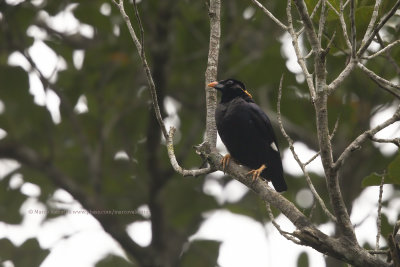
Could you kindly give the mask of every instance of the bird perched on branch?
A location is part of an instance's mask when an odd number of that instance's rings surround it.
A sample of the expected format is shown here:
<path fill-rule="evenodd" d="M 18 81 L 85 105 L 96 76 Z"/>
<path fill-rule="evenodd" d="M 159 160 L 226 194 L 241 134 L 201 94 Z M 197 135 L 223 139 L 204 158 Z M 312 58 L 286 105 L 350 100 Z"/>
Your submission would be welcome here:
<path fill-rule="evenodd" d="M 216 89 L 222 93 L 221 100 L 217 107 L 215 115 L 218 132 L 229 153 L 221 160 L 224 170 L 229 163 L 231 157 L 239 163 L 253 169 L 247 174 L 252 176 L 253 181 L 260 177 L 271 182 L 278 192 L 287 191 L 287 186 L 283 176 L 283 168 L 279 150 L 274 132 L 268 117 L 254 101 L 250 93 L 246 90 L 245 86 L 242 82 L 232 79 L 228 79 L 217 82 L 213 82 L 207 85 Z"/>

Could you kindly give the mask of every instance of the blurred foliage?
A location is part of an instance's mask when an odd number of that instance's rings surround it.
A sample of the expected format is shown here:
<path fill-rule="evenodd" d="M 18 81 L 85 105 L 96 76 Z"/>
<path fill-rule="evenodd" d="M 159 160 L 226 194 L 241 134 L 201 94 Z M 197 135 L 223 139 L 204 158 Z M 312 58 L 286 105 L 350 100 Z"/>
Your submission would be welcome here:
<path fill-rule="evenodd" d="M 103 0 L 77 1 L 71 0 L 45 1 L 22 1 L 16 5 L 0 0 L 0 102 L 4 107 L 0 115 L 0 126 L 7 134 L 0 143 L 15 143 L 30 147 L 76 182 L 87 196 L 101 202 L 107 210 L 133 210 L 146 204 L 152 213 L 153 231 L 167 236 L 164 246 L 158 247 L 156 237 L 150 245 L 151 249 L 164 249 L 171 254 L 172 262 L 180 262 L 180 266 L 215 266 L 218 256 L 219 242 L 200 240 L 189 242 L 187 238 L 196 232 L 204 219 L 203 213 L 217 209 L 227 209 L 231 212 L 248 216 L 262 223 L 269 221 L 264 204 L 250 191 L 240 201 L 220 203 L 212 196 L 204 193 L 204 178 L 183 178 L 172 172 L 158 126 L 154 121 L 146 79 L 138 56 L 122 18 L 112 2 Z M 163 115 L 177 123 L 178 131 L 175 149 L 181 165 L 187 168 L 198 168 L 203 162 L 193 151 L 192 146 L 202 142 L 205 121 L 204 72 L 207 60 L 209 33 L 208 13 L 204 1 L 142 0 L 138 5 L 143 20 L 146 52 L 153 72 Z M 221 50 L 219 66 L 219 79 L 234 77 L 245 82 L 256 101 L 269 113 L 274 114 L 280 75 L 285 74 L 282 108 L 282 114 L 307 136 L 315 136 L 315 116 L 303 75 L 291 73 L 287 67 L 287 57 L 280 41 L 283 32 L 262 12 L 251 5 L 250 1 L 223 1 Z M 333 141 L 335 157 L 361 132 L 369 128 L 371 116 L 393 104 L 392 96 L 381 90 L 362 73 L 356 70 L 342 87 L 329 98 L 329 113 L 331 130 L 340 115 L 339 129 Z M 362 185 L 366 186 L 380 184 L 380 177 L 368 174 L 387 172 L 387 183 L 400 183 L 400 156 L 384 156 L 376 146 L 367 143 L 362 150 L 355 152 L 342 168 L 343 193 L 350 211 L 352 201 L 361 193 L 361 180 L 367 176 Z M 30 76 L 39 75 L 33 68 L 9 65 L 10 55 L 29 53 L 34 42 L 42 42 L 56 53 L 59 61 L 64 61 L 67 67 L 55 69 L 51 78 L 43 71 L 45 93 L 54 92 L 61 98 L 60 122 L 54 122 L 47 107 L 36 103 L 30 89 L 32 82 Z M 28 197 L 9 185 L 13 173 L 23 174 L 24 181 L 39 185 L 41 192 L 38 200 L 51 209 L 50 202 L 58 185 L 50 182 L 43 172 L 23 166 L 0 180 L 0 221 L 10 224 L 19 224 L 23 217 L 20 208 Z M 343 69 L 348 59 L 348 54 L 337 16 L 329 9 L 325 33 L 324 45 L 335 31 L 336 36 L 327 59 L 329 81 L 333 80 Z M 17 249 L 6 239 L 0 239 L 1 262 L 10 259 L 17 266 L 37 266 L 49 252 L 30 239 Z M 356 1 L 357 42 L 361 41 L 374 5 L 372 1 Z M 399 75 L 383 56 L 370 61 L 366 66 L 390 81 Z M 69 9 L 80 24 L 76 27 L 57 28 L 50 18 L 61 14 Z M 307 186 L 304 179 L 287 175 L 289 190 L 284 196 L 295 203 L 296 192 Z M 281 21 L 286 22 L 286 1 L 267 1 L 266 5 Z M 398 15 L 385 28 L 384 44 L 399 39 Z M 312 173 L 313 182 L 325 201 L 329 203 L 324 178 Z M 125 266 L 125 260 L 113 255 L 101 261 L 97 266 Z M 180 104 L 176 115 L 171 115 L 166 108 L 167 96 Z M 328 221 L 318 205 L 313 212 L 313 219 L 317 225 Z M 146 219 L 141 216 L 118 216 L 118 220 L 124 225 Z M 86 99 L 88 111 L 81 113 L 74 109 L 79 100 Z M 381 18 L 391 7 L 392 1 L 384 0 L 379 13 Z M 223 188 L 231 178 L 208 176 Z M 390 51 L 396 63 L 400 65 L 400 45 Z M 76 65 L 76 52 L 84 52 L 83 66 Z M 298 261 L 299 266 L 308 266 L 307 254 L 301 254 Z M 98 173 L 94 175 L 91 166 L 93 158 L 98 161 Z M 127 10 L 136 29 L 132 5 L 128 5 Z M 309 11 L 316 5 L 317 0 L 306 0 Z M 279 133 L 281 151 L 288 146 Z M 318 150 L 315 141 L 306 143 L 311 149 Z M 28 257 L 19 256 L 29 254 L 30 264 L 19 263 Z M 117 151 L 126 153 L 126 158 L 116 158 Z M 332 0 L 332 4 L 338 11 L 340 0 Z M 312 22 L 318 25 L 320 16 L 318 11 Z M 294 21 L 298 22 L 298 13 L 293 9 Z"/>

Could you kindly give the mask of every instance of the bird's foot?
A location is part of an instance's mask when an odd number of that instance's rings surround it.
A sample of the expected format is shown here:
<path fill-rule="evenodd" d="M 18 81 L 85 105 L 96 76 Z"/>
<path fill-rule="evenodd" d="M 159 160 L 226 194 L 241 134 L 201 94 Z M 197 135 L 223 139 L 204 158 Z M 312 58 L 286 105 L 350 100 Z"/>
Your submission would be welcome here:
<path fill-rule="evenodd" d="M 222 159 L 220 163 L 222 166 L 223 171 L 225 174 L 225 170 L 226 168 L 229 164 L 231 157 L 231 155 L 230 154 L 226 154 Z"/>
<path fill-rule="evenodd" d="M 253 182 L 258 178 L 259 178 L 263 170 L 267 168 L 265 164 L 262 164 L 260 168 L 253 170 L 249 171 L 246 175 L 252 175 L 252 182 Z"/>

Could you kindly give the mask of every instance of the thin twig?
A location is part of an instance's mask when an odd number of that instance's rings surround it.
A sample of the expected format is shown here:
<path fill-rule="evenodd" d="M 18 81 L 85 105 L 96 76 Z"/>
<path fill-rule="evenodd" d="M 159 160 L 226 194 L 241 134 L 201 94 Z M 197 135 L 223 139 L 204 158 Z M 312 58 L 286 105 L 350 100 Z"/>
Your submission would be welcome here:
<path fill-rule="evenodd" d="M 321 47 L 321 45 L 318 41 L 318 37 L 314 29 L 312 21 L 308 13 L 306 5 L 304 1 L 302 0 L 294 0 L 294 2 L 297 8 L 299 14 L 304 25 L 305 29 L 304 29 L 308 38 L 310 44 L 314 53 L 318 53 Z M 290 0 L 288 0 L 288 8 L 292 5 L 289 5 Z"/>
<path fill-rule="evenodd" d="M 280 225 L 276 222 L 269 203 L 267 202 L 266 201 L 266 206 L 267 212 L 271 221 L 271 222 L 278 231 L 282 236 L 296 244 L 300 245 L 301 243 L 301 241 L 294 237 L 293 238 L 293 234 L 290 233 L 281 229 Z"/>
<path fill-rule="evenodd" d="M 133 0 L 133 4 L 135 12 L 136 19 L 138 22 L 140 31 L 140 35 L 141 47 L 140 54 L 143 59 L 145 57 L 144 50 L 145 49 L 144 42 L 144 30 L 140 16 L 137 5 L 136 0 Z"/>
<path fill-rule="evenodd" d="M 153 106 L 157 120 L 162 132 L 165 139 L 168 139 L 168 134 L 163 120 L 161 114 L 160 109 L 158 104 L 157 93 L 156 89 L 146 57 L 144 49 L 141 44 L 131 23 L 130 19 L 125 10 L 124 5 L 124 1 L 122 0 L 116 1 L 118 0 L 112 0 L 118 8 L 127 26 L 132 39 L 137 49 L 143 65 L 146 75 L 151 95 L 152 101 Z M 139 23 L 140 31 L 144 31 L 141 23 Z"/>
<path fill-rule="evenodd" d="M 352 152 L 360 148 L 363 143 L 369 138 L 374 135 L 381 130 L 392 124 L 397 121 L 400 120 L 400 105 L 399 105 L 396 110 L 392 117 L 380 124 L 373 128 L 366 131 L 361 134 L 349 145 L 346 148 L 339 157 L 334 164 L 333 167 L 334 170 L 338 170 L 345 160 L 350 156 L 351 152 Z"/>
<path fill-rule="evenodd" d="M 392 65 L 395 69 L 398 75 L 400 75 L 400 67 L 398 63 L 396 61 L 392 56 L 390 52 L 390 50 L 386 50 L 386 54 L 385 56 L 387 59 Z M 383 49 L 385 46 L 385 45 L 379 33 L 377 33 L 376 36 L 378 42 L 381 46 Z"/>
<path fill-rule="evenodd" d="M 366 31 L 363 38 L 361 42 L 361 46 L 363 46 L 365 42 L 366 42 L 372 31 L 379 14 L 379 10 L 382 0 L 376 0 L 375 3 L 373 13 L 372 13 L 370 21 Z"/>
<path fill-rule="evenodd" d="M 289 149 L 291 150 L 293 156 L 300 167 L 301 168 L 304 175 L 307 183 L 314 197 L 318 202 L 323 210 L 326 214 L 332 221 L 336 222 L 336 218 L 333 215 L 327 208 L 324 202 L 315 189 L 308 172 L 306 170 L 306 165 L 302 163 L 300 159 L 295 151 L 293 143 L 294 143 L 290 136 L 286 133 L 285 129 L 284 129 L 281 117 L 281 109 L 280 109 L 282 93 L 283 75 L 282 76 L 280 82 L 278 94 L 277 111 L 277 116 L 279 127 L 283 135 L 286 139 L 289 145 Z"/>
<path fill-rule="evenodd" d="M 338 128 L 340 116 L 338 116 L 336 121 L 335 124 L 334 128 L 330 136 L 330 140 L 332 140 Z M 320 155 L 320 151 L 319 151 L 306 162 L 303 164 L 306 166 L 312 162 L 314 160 Z"/>
<path fill-rule="evenodd" d="M 136 4 L 134 2 L 135 15 L 140 29 L 141 35 L 141 40 L 139 40 L 128 16 L 124 8 L 124 0 L 113 0 L 113 1 L 119 9 L 120 12 L 127 26 L 133 41 L 137 49 L 143 65 L 145 71 L 151 94 L 153 107 L 156 115 L 157 120 L 164 136 L 167 144 L 167 149 L 171 164 L 175 171 L 179 173 L 184 176 L 196 176 L 209 173 L 214 170 L 209 166 L 205 168 L 192 170 L 187 170 L 182 168 L 177 161 L 174 151 L 173 142 L 173 137 L 176 129 L 172 126 L 168 135 L 163 119 L 161 115 L 160 109 L 158 103 L 157 93 L 156 88 L 152 76 L 146 57 L 144 47 L 144 30 Z M 216 102 L 216 95 L 215 97 L 215 104 Z M 215 134 L 215 140 L 216 138 L 216 132 Z"/>
<path fill-rule="evenodd" d="M 358 62 L 357 65 L 359 68 L 371 78 L 387 86 L 395 88 L 400 89 L 400 85 L 395 84 L 383 78 L 376 74 L 372 71 L 363 65 L 362 63 Z"/>
<path fill-rule="evenodd" d="M 339 19 L 343 34 L 347 47 L 351 52 L 352 48 L 352 45 L 350 41 L 350 39 L 347 32 L 347 26 L 344 17 L 344 9 L 343 0 L 340 0 L 340 6 Z"/>
<path fill-rule="evenodd" d="M 350 15 L 351 33 L 351 56 L 354 60 L 356 57 L 356 46 L 357 48 L 356 39 L 356 33 L 355 14 L 355 0 L 351 0 L 350 3 Z"/>
<path fill-rule="evenodd" d="M 382 139 L 378 138 L 371 136 L 373 137 L 370 137 L 371 140 L 378 143 L 392 143 L 398 147 L 399 149 L 400 147 L 400 138 L 388 139 Z"/>
<path fill-rule="evenodd" d="M 363 45 L 361 45 L 357 53 L 357 57 L 360 57 L 367 49 L 373 40 L 380 30 L 386 23 L 396 12 L 398 9 L 400 5 L 400 0 L 397 0 L 395 4 L 389 12 L 382 18 L 381 19 L 377 26 L 376 26 L 372 32 L 368 37 Z"/>
<path fill-rule="evenodd" d="M 400 101 L 400 92 L 397 91 L 397 90 L 390 87 L 381 83 L 372 77 L 369 77 L 374 83 L 378 85 L 378 87 L 391 94 L 395 97 L 399 99 Z"/>
<path fill-rule="evenodd" d="M 330 2 L 329 0 L 326 0 L 326 2 L 329 7 L 332 11 L 334 11 L 335 14 L 339 16 L 339 13 Z"/>
<path fill-rule="evenodd" d="M 343 70 L 338 76 L 338 77 L 331 82 L 328 86 L 328 94 L 330 94 L 341 85 L 344 81 L 352 72 L 355 69 L 356 65 L 356 61 L 352 59 L 350 61 Z"/>
<path fill-rule="evenodd" d="M 379 189 L 378 209 L 377 222 L 377 227 L 376 244 L 376 250 L 379 250 L 379 241 L 381 233 L 381 215 L 382 203 L 383 187 L 384 183 L 385 175 L 382 175 L 381 181 Z"/>
<path fill-rule="evenodd" d="M 320 16 L 318 31 L 318 40 L 322 47 L 322 39 L 324 28 L 325 28 L 326 16 L 327 9 L 326 8 L 326 0 L 322 0 L 322 2 Z"/>
<path fill-rule="evenodd" d="M 388 254 L 389 250 L 390 249 L 385 249 L 387 250 L 367 250 L 367 252 L 374 255 L 379 254 L 383 254 L 381 255 Z"/>
<path fill-rule="evenodd" d="M 400 40 L 397 40 L 389 44 L 385 47 L 377 52 L 371 55 L 363 57 L 365 59 L 371 59 L 382 54 L 383 53 L 387 52 L 388 51 L 393 47 L 398 44 L 400 44 Z"/>
<path fill-rule="evenodd" d="M 207 86 L 210 83 L 217 80 L 217 74 L 219 55 L 220 40 L 221 32 L 220 18 L 221 0 L 210 0 L 210 4 L 208 7 L 208 12 L 210 20 L 210 32 L 209 47 L 207 65 L 205 73 L 205 82 L 206 106 L 206 125 L 205 142 L 209 143 L 212 149 L 216 148 L 217 132 L 215 120 L 215 112 L 217 104 L 217 94 L 215 89 Z"/>
<path fill-rule="evenodd" d="M 174 135 L 176 130 L 174 127 L 170 127 L 170 128 L 167 141 L 167 150 L 170 160 L 172 166 L 176 172 L 184 176 L 197 176 L 207 174 L 216 170 L 208 166 L 204 168 L 200 169 L 187 170 L 182 168 L 177 161 L 174 150 L 173 141 Z"/>
<path fill-rule="evenodd" d="M 305 76 L 312 100 L 314 101 L 315 97 L 315 90 L 312 76 L 309 72 L 304 58 L 301 54 L 301 50 L 300 49 L 298 40 L 298 36 L 295 32 L 293 24 L 291 8 L 291 0 L 288 0 L 287 5 L 287 10 L 286 8 L 287 13 L 288 23 L 288 31 L 292 38 L 292 44 L 294 48 L 296 55 L 298 63 L 301 67 L 302 71 Z"/>
<path fill-rule="evenodd" d="M 270 18 L 280 27 L 284 30 L 286 31 L 287 30 L 287 26 L 285 25 L 278 19 L 265 7 L 259 2 L 256 0 L 250 0 L 257 6 Z"/>
<path fill-rule="evenodd" d="M 318 0 L 318 1 L 313 10 L 311 14 L 310 15 L 311 20 L 315 15 L 322 1 L 323 0 Z M 305 28 L 304 29 L 304 25 L 297 33 L 296 31 L 297 36 L 299 36 L 303 33 Z"/>

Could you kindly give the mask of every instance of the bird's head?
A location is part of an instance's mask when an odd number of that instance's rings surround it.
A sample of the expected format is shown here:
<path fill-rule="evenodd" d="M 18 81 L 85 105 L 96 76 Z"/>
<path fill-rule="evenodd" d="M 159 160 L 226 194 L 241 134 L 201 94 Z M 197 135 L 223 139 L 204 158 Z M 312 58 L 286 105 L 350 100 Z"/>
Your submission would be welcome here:
<path fill-rule="evenodd" d="M 245 85 L 241 82 L 234 79 L 227 79 L 217 82 L 213 82 L 208 84 L 209 87 L 212 87 L 216 89 L 222 93 L 222 100 L 223 102 L 232 100 L 233 99 L 237 97 L 241 97 L 247 99 L 251 99 L 252 97 L 250 93 L 246 90 Z"/>

